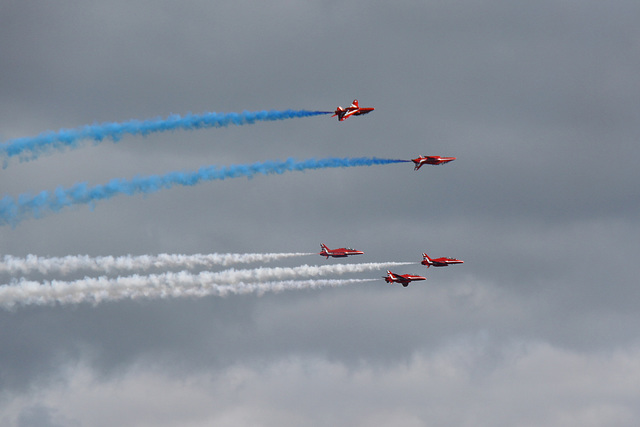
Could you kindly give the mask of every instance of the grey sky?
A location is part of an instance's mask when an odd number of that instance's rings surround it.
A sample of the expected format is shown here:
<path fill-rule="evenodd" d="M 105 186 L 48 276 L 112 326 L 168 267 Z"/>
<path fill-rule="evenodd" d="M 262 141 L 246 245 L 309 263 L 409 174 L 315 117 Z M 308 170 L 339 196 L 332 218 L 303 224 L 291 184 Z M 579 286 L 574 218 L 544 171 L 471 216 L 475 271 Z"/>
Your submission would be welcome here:
<path fill-rule="evenodd" d="M 235 252 L 313 252 L 323 242 L 332 247 L 349 245 L 367 252 L 356 260 L 325 260 L 316 256 L 273 263 L 268 266 L 387 261 L 416 261 L 399 272 L 426 275 L 429 280 L 404 288 L 379 281 L 336 288 L 220 298 L 144 300 L 46 307 L 30 306 L 0 313 L 0 424 L 12 426 L 357 425 L 624 426 L 637 424 L 640 375 L 638 256 L 640 252 L 639 191 L 640 5 L 634 1 L 540 1 L 527 4 L 506 1 L 290 2 L 86 2 L 0 1 L 0 141 L 99 122 L 150 118 L 175 114 L 272 109 L 331 110 L 356 98 L 375 112 L 340 123 L 325 117 L 125 138 L 21 163 L 13 160 L 0 174 L 1 195 L 48 190 L 82 181 L 97 185 L 114 178 L 294 157 L 371 156 L 408 159 L 423 154 L 456 156 L 455 162 L 414 172 L 411 164 L 326 170 L 214 182 L 142 196 L 122 196 L 0 228 L 1 254 L 47 256 Z M 419 264 L 421 252 L 464 259 L 462 266 L 426 269 Z M 383 270 L 358 276 L 378 279 Z"/>

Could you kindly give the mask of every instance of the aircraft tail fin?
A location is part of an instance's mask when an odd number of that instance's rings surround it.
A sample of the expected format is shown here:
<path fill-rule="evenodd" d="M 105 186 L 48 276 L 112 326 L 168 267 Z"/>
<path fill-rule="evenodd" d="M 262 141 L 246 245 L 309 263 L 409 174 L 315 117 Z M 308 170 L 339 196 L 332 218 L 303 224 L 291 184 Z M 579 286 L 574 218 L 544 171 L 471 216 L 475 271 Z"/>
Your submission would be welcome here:
<path fill-rule="evenodd" d="M 423 253 L 423 262 L 426 261 L 427 268 L 429 268 L 431 266 L 432 260 L 426 253 Z"/>
<path fill-rule="evenodd" d="M 329 257 L 329 249 L 323 242 L 320 246 L 322 251 L 321 251 L 320 255 L 324 255 L 327 260 Z"/>

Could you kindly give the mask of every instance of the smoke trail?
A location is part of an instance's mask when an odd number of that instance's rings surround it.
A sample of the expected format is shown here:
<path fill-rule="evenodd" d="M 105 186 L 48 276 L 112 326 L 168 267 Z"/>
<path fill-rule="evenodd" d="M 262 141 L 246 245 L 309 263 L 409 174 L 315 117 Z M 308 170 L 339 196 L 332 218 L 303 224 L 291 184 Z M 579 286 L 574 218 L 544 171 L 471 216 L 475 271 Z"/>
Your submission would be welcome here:
<path fill-rule="evenodd" d="M 159 284 L 149 288 L 117 288 L 108 290 L 97 283 L 94 288 L 88 287 L 80 289 L 64 289 L 58 285 L 65 282 L 51 282 L 49 286 L 33 282 L 21 281 L 19 286 L 7 292 L 0 285 L 0 308 L 11 309 L 18 305 L 23 306 L 31 305 L 78 304 L 87 302 L 96 305 L 102 302 L 107 302 L 125 299 L 191 297 L 219 296 L 223 297 L 234 294 L 238 295 L 256 293 L 260 296 L 268 292 L 278 293 L 287 290 L 309 289 L 342 286 L 349 284 L 373 281 L 378 279 L 311 279 L 309 280 L 294 280 L 254 283 L 246 283 L 242 282 L 232 285 L 211 283 L 205 286 L 183 288 L 165 284 Z M 107 284 L 106 280 L 101 284 Z"/>
<path fill-rule="evenodd" d="M 323 111 L 291 110 L 270 110 L 253 112 L 245 111 L 241 113 L 220 113 L 210 112 L 201 114 L 171 115 L 166 118 L 158 118 L 141 121 L 136 119 L 125 122 L 111 122 L 89 125 L 73 129 L 61 129 L 57 132 L 49 131 L 34 137 L 27 137 L 10 140 L 0 144 L 0 155 L 5 157 L 5 168 L 9 158 L 18 156 L 21 161 L 32 160 L 44 153 L 53 149 L 61 151 L 68 149 L 77 148 L 80 140 L 92 140 L 98 143 L 107 138 L 117 143 L 125 134 L 145 136 L 152 133 L 181 129 L 191 130 L 212 127 L 225 127 L 231 124 L 239 126 L 247 124 L 252 124 L 258 121 L 272 121 L 321 115 L 332 113 Z"/>
<path fill-rule="evenodd" d="M 311 159 L 299 161 L 291 158 L 285 161 L 272 161 L 235 165 L 225 167 L 205 166 L 196 171 L 183 172 L 179 171 L 170 172 L 164 175 L 138 176 L 131 179 L 114 179 L 106 184 L 90 187 L 85 183 L 79 183 L 67 188 L 59 187 L 53 191 L 43 191 L 35 195 L 24 193 L 15 199 L 6 195 L 0 202 L 0 225 L 8 224 L 15 226 L 27 216 L 31 215 L 37 218 L 50 211 L 56 212 L 65 207 L 82 204 L 88 204 L 123 194 L 132 195 L 141 193 L 148 194 L 171 188 L 175 185 L 184 186 L 192 186 L 208 181 L 242 177 L 251 178 L 258 174 L 268 175 L 288 172 L 330 168 L 366 166 L 406 162 L 405 160 L 359 157 L 361 158 L 339 158 Z"/>
<path fill-rule="evenodd" d="M 40 257 L 36 255 L 28 255 L 24 258 L 14 257 L 6 254 L 0 261 L 0 273 L 15 275 L 37 272 L 43 274 L 49 274 L 53 273 L 66 274 L 76 271 L 83 270 L 96 271 L 107 274 L 119 271 L 147 270 L 153 268 L 171 268 L 180 267 L 189 269 L 199 266 L 208 267 L 214 265 L 220 265 L 225 266 L 242 263 L 269 262 L 294 257 L 311 255 L 315 253 L 258 253 L 236 254 L 230 253 L 224 254 L 215 253 L 211 254 L 196 254 L 192 255 L 172 254 L 146 255 L 134 256 L 130 255 L 114 257 L 110 256 L 91 257 L 87 255 L 71 255 L 63 257 Z"/>
<path fill-rule="evenodd" d="M 339 283 L 332 281 L 309 281 L 304 285 L 298 279 L 302 277 L 314 277 L 331 274 L 355 273 L 382 269 L 394 266 L 412 264 L 408 262 L 388 262 L 381 263 L 347 264 L 320 266 L 312 266 L 306 265 L 288 268 L 264 268 L 241 270 L 232 269 L 219 272 L 204 272 L 193 274 L 185 271 L 111 278 L 103 277 L 82 279 L 68 282 L 55 280 L 42 282 L 30 281 L 23 278 L 14 281 L 10 284 L 0 286 L 0 307 L 9 308 L 19 305 L 30 305 L 75 304 L 85 302 L 96 304 L 106 301 L 113 301 L 128 298 L 166 298 L 171 297 L 240 294 L 252 292 L 264 292 L 315 286 L 323 286 L 316 283 Z M 288 284 L 282 281 L 291 280 Z"/>

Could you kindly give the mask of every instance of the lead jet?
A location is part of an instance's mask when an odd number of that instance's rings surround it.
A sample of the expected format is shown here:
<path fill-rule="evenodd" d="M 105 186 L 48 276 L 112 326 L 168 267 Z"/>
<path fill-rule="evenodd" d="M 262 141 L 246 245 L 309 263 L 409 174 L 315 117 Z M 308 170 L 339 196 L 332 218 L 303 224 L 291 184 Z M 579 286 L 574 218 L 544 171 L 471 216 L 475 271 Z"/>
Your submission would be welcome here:
<path fill-rule="evenodd" d="M 426 278 L 422 276 L 406 274 L 404 275 L 400 275 L 390 272 L 392 271 L 387 270 L 387 276 L 383 276 L 383 277 L 387 283 L 400 283 L 403 287 L 407 287 L 411 281 L 417 281 L 426 280 Z"/>
<path fill-rule="evenodd" d="M 371 107 L 364 108 L 359 107 L 358 100 L 354 99 L 353 103 L 349 107 L 345 108 L 338 106 L 334 113 L 333 117 L 337 116 L 339 121 L 343 121 L 353 115 L 357 116 L 358 115 L 363 115 L 369 113 L 375 109 Z"/>
<path fill-rule="evenodd" d="M 456 159 L 455 157 L 430 156 L 429 156 L 420 156 L 412 161 L 415 165 L 414 170 L 418 171 L 423 164 L 438 165 L 450 162 Z"/>
<path fill-rule="evenodd" d="M 330 256 L 335 258 L 340 257 L 346 257 L 352 255 L 357 255 L 364 254 L 364 252 L 356 250 L 351 248 L 347 248 L 329 249 L 324 243 L 320 245 L 322 250 L 318 255 L 325 256 L 327 260 Z"/>
<path fill-rule="evenodd" d="M 428 269 L 430 266 L 439 267 L 445 267 L 451 264 L 460 264 L 465 262 L 459 259 L 443 257 L 433 259 L 425 253 L 423 253 L 423 260 L 420 264 L 426 265 Z"/>

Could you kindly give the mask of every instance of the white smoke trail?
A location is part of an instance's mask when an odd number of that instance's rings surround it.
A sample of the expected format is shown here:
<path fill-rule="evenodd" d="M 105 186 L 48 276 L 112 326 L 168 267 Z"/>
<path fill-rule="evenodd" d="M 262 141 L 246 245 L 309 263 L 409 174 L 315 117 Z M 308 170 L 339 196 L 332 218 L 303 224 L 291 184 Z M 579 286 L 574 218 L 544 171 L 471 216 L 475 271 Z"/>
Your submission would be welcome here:
<path fill-rule="evenodd" d="M 267 262 L 293 257 L 311 255 L 315 253 L 256 253 L 238 254 L 230 253 L 224 254 L 215 253 L 211 254 L 196 254 L 192 255 L 172 254 L 146 255 L 134 256 L 130 255 L 114 257 L 110 256 L 91 257 L 87 255 L 71 255 L 63 257 L 42 257 L 35 255 L 28 255 L 24 258 L 14 257 L 6 254 L 0 262 L 0 273 L 7 273 L 12 275 L 25 274 L 32 272 L 38 272 L 44 274 L 58 273 L 65 274 L 83 270 L 96 271 L 106 274 L 122 271 L 141 271 L 153 268 L 162 268 L 166 269 L 180 267 L 189 269 L 199 266 L 206 267 L 217 265 L 225 266 L 242 263 Z"/>
<path fill-rule="evenodd" d="M 25 279 L 15 280 L 10 284 L 0 286 L 0 307 L 9 308 L 19 305 L 31 305 L 74 304 L 85 302 L 96 304 L 105 301 L 112 301 L 128 298 L 163 298 L 183 296 L 194 296 L 238 294 L 253 292 L 261 293 L 309 287 L 330 286 L 362 281 L 367 281 L 371 279 L 333 280 L 313 280 L 309 281 L 291 280 L 287 282 L 283 280 L 325 275 L 363 272 L 412 263 L 387 262 L 381 263 L 347 264 L 320 266 L 305 265 L 291 268 L 264 268 L 240 270 L 231 269 L 219 272 L 203 272 L 195 274 L 184 271 L 142 276 L 140 275 L 112 278 L 103 277 L 82 279 L 73 281 L 46 281 L 42 283 Z"/>

